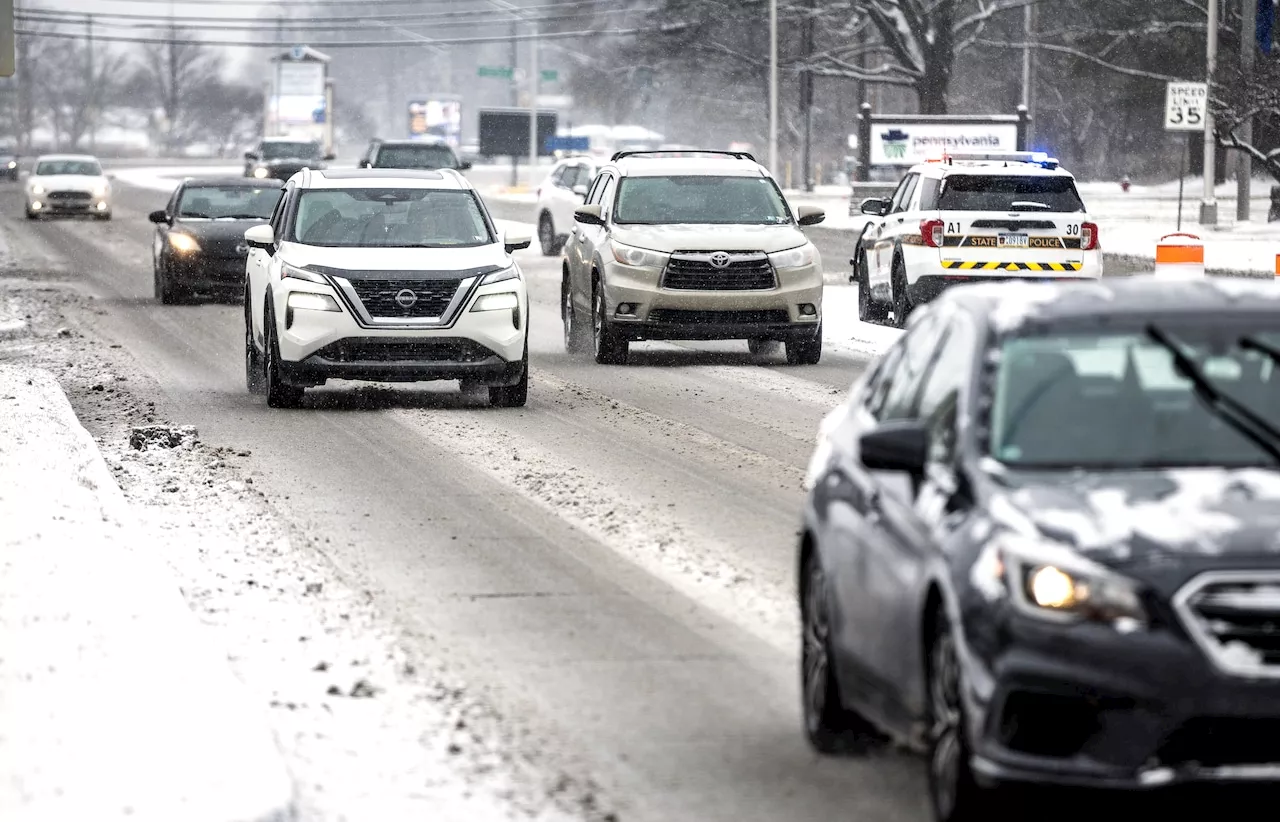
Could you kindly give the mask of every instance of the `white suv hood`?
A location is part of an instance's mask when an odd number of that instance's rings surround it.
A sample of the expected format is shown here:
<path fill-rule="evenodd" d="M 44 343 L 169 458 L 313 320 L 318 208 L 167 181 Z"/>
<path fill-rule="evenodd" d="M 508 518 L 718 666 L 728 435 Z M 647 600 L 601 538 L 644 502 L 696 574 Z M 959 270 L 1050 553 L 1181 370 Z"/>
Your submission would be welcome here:
<path fill-rule="evenodd" d="M 80 191 L 91 192 L 100 187 L 106 188 L 108 184 L 107 178 L 101 176 L 83 175 L 51 175 L 47 176 L 33 176 L 29 178 L 29 187 L 41 186 L 47 191 Z"/>
<path fill-rule="evenodd" d="M 498 243 L 478 247 L 446 249 L 343 247 L 319 247 L 287 242 L 282 244 L 280 253 L 285 262 L 298 267 L 315 266 L 353 270 L 426 271 L 457 271 L 490 266 L 506 267 L 512 263 L 502 244 Z"/>
<path fill-rule="evenodd" d="M 691 225 L 613 225 L 612 237 L 623 244 L 665 253 L 680 251 L 762 251 L 768 253 L 778 252 L 804 245 L 808 240 L 796 225 Z"/>

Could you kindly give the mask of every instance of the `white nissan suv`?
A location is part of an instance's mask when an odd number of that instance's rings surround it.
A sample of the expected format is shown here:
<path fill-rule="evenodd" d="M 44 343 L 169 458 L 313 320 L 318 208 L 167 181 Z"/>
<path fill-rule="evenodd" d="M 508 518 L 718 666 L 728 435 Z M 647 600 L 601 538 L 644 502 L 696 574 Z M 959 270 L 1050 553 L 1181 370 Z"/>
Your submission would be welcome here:
<path fill-rule="evenodd" d="M 290 179 L 269 224 L 249 228 L 244 235 L 250 250 L 247 262 L 245 305 L 246 382 L 250 393 L 265 393 L 270 407 L 296 407 L 307 387 L 323 385 L 329 378 L 398 382 L 457 379 L 464 385 L 487 386 L 491 405 L 509 407 L 525 405 L 528 385 L 528 301 L 523 274 L 510 255 L 530 245 L 529 236 L 499 235 L 479 196 L 457 171 L 351 170 L 303 170 Z"/>

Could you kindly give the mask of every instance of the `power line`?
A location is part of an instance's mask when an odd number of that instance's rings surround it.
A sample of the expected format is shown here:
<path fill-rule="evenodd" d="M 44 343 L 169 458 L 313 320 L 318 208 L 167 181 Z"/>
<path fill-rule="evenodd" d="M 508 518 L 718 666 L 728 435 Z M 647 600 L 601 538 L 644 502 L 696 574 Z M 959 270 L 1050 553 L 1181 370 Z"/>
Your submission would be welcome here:
<path fill-rule="evenodd" d="M 587 31 L 562 32 L 454 38 L 434 38 L 429 42 L 434 45 L 463 45 L 508 42 L 515 40 L 544 40 L 573 39 L 597 36 L 626 36 L 674 33 L 688 28 L 689 24 L 679 23 L 656 27 L 599 29 Z M 275 42 L 256 42 L 240 40 L 211 40 L 187 38 L 138 38 L 111 36 L 95 37 L 95 42 L 108 42 L 150 45 L 176 45 L 263 48 L 279 48 L 280 44 Z M 316 49 L 347 49 L 410 46 L 421 47 L 424 41 L 411 39 L 400 40 L 312 42 L 309 46 Z M 80 40 L 86 39 L 83 33 L 42 31 L 18 29 L 14 33 L 25 37 Z"/>
<path fill-rule="evenodd" d="M 110 19 L 156 21 L 167 24 L 174 23 L 180 27 L 196 22 L 223 23 L 240 20 L 260 20 L 264 18 L 241 18 L 222 16 L 163 15 L 120 12 L 90 12 L 30 7 L 17 10 L 17 16 L 38 15 L 49 18 L 65 18 L 81 22 L 88 13 L 100 20 Z M 393 14 L 283 18 L 292 23 L 322 23 L 374 21 L 401 23 L 419 20 L 424 21 L 467 16 L 494 15 L 496 10 L 488 8 L 461 10 L 454 8 L 448 11 L 422 12 Z M 558 0 L 554 2 L 525 7 L 519 11 L 533 14 L 587 6 L 599 6 L 601 0 Z M 498 16 L 489 19 L 509 20 L 511 12 L 497 12 Z M 602 9 L 600 13 L 615 13 L 626 9 Z"/>
<path fill-rule="evenodd" d="M 91 20 L 104 28 L 123 30 L 168 30 L 176 27 L 193 32 L 255 32 L 263 30 L 268 22 L 217 24 L 211 23 L 194 26 L 178 26 L 164 18 L 158 18 L 153 22 L 121 22 L 102 20 L 96 14 L 82 15 L 76 18 L 53 18 L 24 13 L 14 15 L 19 22 L 46 23 L 57 25 L 83 25 L 86 20 Z M 302 32 L 348 30 L 356 23 L 385 23 L 389 21 L 372 18 L 353 18 L 331 22 L 303 23 L 281 19 L 275 25 L 275 29 Z M 620 9 L 548 15 L 524 18 L 524 22 L 542 23 L 565 22 L 631 13 L 649 13 L 659 11 L 657 7 L 639 9 Z M 433 28 L 484 27 L 509 24 L 509 18 L 480 20 L 448 20 L 437 22 L 418 22 L 417 25 L 429 25 Z"/>

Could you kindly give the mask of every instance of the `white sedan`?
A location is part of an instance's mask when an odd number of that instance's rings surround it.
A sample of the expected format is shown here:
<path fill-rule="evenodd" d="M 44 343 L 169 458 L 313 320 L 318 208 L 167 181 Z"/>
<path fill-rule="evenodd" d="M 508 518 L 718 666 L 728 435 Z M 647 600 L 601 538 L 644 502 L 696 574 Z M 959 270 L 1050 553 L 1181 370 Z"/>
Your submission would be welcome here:
<path fill-rule="evenodd" d="M 87 155 L 46 155 L 38 157 L 26 184 L 26 217 L 36 219 L 45 214 L 88 214 L 103 220 L 111 219 L 111 186 L 97 158 Z"/>

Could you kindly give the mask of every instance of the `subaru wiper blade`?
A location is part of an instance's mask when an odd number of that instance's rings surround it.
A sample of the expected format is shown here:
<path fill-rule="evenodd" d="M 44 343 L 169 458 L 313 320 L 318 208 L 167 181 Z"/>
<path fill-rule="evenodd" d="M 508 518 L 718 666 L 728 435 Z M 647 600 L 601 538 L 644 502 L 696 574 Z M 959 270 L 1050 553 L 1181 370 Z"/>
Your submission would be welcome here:
<path fill-rule="evenodd" d="M 1195 394 L 1209 410 L 1280 463 L 1280 430 L 1245 405 L 1224 393 L 1202 372 L 1194 361 L 1181 349 L 1173 338 L 1152 323 L 1146 327 L 1146 333 L 1154 341 L 1170 353 L 1178 373 L 1191 383 Z"/>

